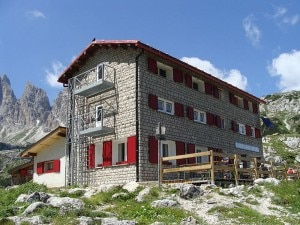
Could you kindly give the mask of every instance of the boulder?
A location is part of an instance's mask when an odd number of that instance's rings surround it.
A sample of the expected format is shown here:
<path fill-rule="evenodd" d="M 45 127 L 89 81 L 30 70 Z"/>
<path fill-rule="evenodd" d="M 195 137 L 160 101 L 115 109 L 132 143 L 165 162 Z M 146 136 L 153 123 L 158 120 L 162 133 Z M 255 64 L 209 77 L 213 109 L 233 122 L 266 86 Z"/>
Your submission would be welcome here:
<path fill-rule="evenodd" d="M 150 225 L 167 225 L 163 222 L 155 222 Z"/>
<path fill-rule="evenodd" d="M 28 203 L 34 202 L 38 202 L 40 201 L 46 203 L 47 201 L 50 197 L 50 195 L 46 193 L 42 192 L 35 192 L 27 196 L 26 202 L 30 202 Z"/>
<path fill-rule="evenodd" d="M 76 219 L 79 221 L 79 225 L 93 225 L 94 223 L 93 219 L 90 217 L 88 217 L 82 216 Z"/>
<path fill-rule="evenodd" d="M 265 181 L 265 183 L 270 183 L 276 186 L 279 185 L 280 182 L 281 181 L 275 178 L 266 178 Z"/>
<path fill-rule="evenodd" d="M 15 202 L 16 203 L 22 203 L 26 202 L 26 201 L 28 197 L 29 196 L 25 194 L 21 194 L 21 196 L 20 194 Z"/>
<path fill-rule="evenodd" d="M 47 200 L 47 204 L 48 204 L 54 207 L 58 208 L 63 207 L 67 207 L 69 209 L 73 210 L 82 209 L 84 206 L 84 202 L 82 200 L 73 198 L 65 197 L 51 197 Z"/>
<path fill-rule="evenodd" d="M 21 214 L 23 215 L 27 215 L 32 213 L 37 210 L 37 209 L 42 208 L 46 206 L 46 204 L 42 202 L 35 202 L 33 203 L 27 207 L 23 213 Z"/>
<path fill-rule="evenodd" d="M 177 207 L 178 205 L 178 203 L 176 201 L 167 199 L 163 199 L 161 200 L 157 200 L 152 202 L 151 205 L 153 207 Z"/>
<path fill-rule="evenodd" d="M 116 193 L 112 195 L 112 199 L 116 199 L 121 198 L 121 199 L 127 197 L 128 195 L 128 193 L 120 192 L 122 193 Z"/>
<path fill-rule="evenodd" d="M 25 222 L 29 222 L 27 223 L 37 225 L 44 224 L 42 220 L 41 216 L 38 215 L 38 216 L 27 217 L 19 216 L 8 217 L 9 220 L 13 221 L 15 225 L 20 225 L 24 223 Z"/>
<path fill-rule="evenodd" d="M 180 187 L 180 197 L 186 199 L 190 199 L 200 196 L 204 194 L 204 192 L 201 188 L 196 186 L 192 184 L 185 184 Z"/>
<path fill-rule="evenodd" d="M 131 193 L 135 191 L 136 191 L 137 187 L 141 186 L 136 182 L 130 182 L 126 184 L 122 187 L 122 188 L 126 190 Z"/>
<path fill-rule="evenodd" d="M 139 192 L 138 196 L 136 196 L 135 200 L 138 202 L 142 202 L 145 196 L 149 194 L 150 193 L 150 189 L 151 188 L 147 187 L 145 188 L 141 191 Z"/>
<path fill-rule="evenodd" d="M 191 216 L 190 216 L 186 218 L 181 221 L 180 225 L 197 225 L 198 224 L 196 220 L 196 219 Z"/>
<path fill-rule="evenodd" d="M 116 218 L 102 218 L 101 220 L 101 224 L 104 225 L 135 225 L 138 224 L 134 221 L 128 220 L 119 220 Z"/>

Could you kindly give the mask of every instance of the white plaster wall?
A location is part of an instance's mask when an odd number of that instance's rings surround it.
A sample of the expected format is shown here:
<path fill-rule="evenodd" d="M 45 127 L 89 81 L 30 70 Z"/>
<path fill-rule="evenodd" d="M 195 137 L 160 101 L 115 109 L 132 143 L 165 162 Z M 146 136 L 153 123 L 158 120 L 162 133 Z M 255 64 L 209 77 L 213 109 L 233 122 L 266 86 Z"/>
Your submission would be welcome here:
<path fill-rule="evenodd" d="M 33 181 L 37 183 L 46 185 L 48 187 L 60 187 L 65 186 L 65 170 L 66 166 L 65 147 L 65 138 L 61 137 L 54 143 L 49 146 L 45 146 L 43 150 L 37 154 L 38 155 L 34 157 L 34 168 Z M 60 172 L 58 173 L 49 173 L 37 174 L 37 163 L 51 160 L 55 160 L 56 159 L 60 159 Z"/>

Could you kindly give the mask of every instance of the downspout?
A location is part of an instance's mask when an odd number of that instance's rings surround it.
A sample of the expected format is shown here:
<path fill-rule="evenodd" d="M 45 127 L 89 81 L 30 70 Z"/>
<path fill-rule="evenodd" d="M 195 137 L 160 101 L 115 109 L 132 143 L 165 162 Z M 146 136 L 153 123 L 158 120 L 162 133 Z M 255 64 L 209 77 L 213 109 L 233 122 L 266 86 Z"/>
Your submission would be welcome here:
<path fill-rule="evenodd" d="M 144 50 L 142 50 L 142 52 L 138 55 L 137 55 L 135 59 L 136 67 L 136 88 L 135 86 L 136 92 L 136 97 L 135 95 L 136 103 L 136 139 L 136 182 L 139 182 L 140 179 L 139 174 L 139 124 L 139 108 L 138 104 L 139 100 L 138 98 L 139 94 L 139 80 L 138 82 L 139 74 L 139 58 L 144 52 Z"/>

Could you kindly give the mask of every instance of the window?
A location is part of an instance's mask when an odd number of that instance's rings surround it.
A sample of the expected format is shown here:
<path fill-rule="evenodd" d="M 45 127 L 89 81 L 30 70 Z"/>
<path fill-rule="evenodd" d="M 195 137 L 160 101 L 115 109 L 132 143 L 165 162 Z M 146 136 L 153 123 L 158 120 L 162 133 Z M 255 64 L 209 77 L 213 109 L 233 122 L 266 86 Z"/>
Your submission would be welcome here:
<path fill-rule="evenodd" d="M 204 82 L 201 80 L 193 77 L 192 80 L 192 85 L 193 89 L 201 92 L 204 92 Z"/>
<path fill-rule="evenodd" d="M 171 67 L 159 62 L 157 62 L 158 72 L 159 75 L 170 80 L 173 80 L 173 71 L 172 67 Z"/>
<path fill-rule="evenodd" d="M 198 84 L 195 82 L 193 82 L 193 89 L 198 90 Z"/>
<path fill-rule="evenodd" d="M 244 108 L 244 103 L 243 98 L 237 97 L 238 101 L 238 105 L 240 108 Z"/>
<path fill-rule="evenodd" d="M 220 89 L 219 90 L 219 94 L 220 100 L 224 101 L 225 99 L 225 94 L 224 90 Z"/>
<path fill-rule="evenodd" d="M 53 161 L 47 161 L 49 162 L 45 162 L 44 165 L 44 171 L 47 172 L 52 171 L 54 167 L 53 166 Z"/>
<path fill-rule="evenodd" d="M 99 64 L 97 67 L 97 81 L 103 81 L 104 66 L 103 64 Z"/>
<path fill-rule="evenodd" d="M 169 155 L 169 153 L 168 144 L 162 143 L 162 157 L 168 157 Z"/>
<path fill-rule="evenodd" d="M 221 128 L 223 129 L 227 128 L 226 127 L 225 119 L 223 117 L 221 120 Z"/>
<path fill-rule="evenodd" d="M 238 123 L 238 130 L 240 134 L 246 135 L 246 131 L 245 126 L 246 125 Z"/>
<path fill-rule="evenodd" d="M 170 101 L 163 99 L 159 98 L 158 101 L 158 111 L 173 115 L 174 113 L 174 103 Z"/>
<path fill-rule="evenodd" d="M 119 143 L 118 146 L 118 162 L 126 161 L 127 160 L 126 157 L 126 150 L 125 145 L 126 147 L 125 143 Z"/>
<path fill-rule="evenodd" d="M 202 163 L 202 157 L 200 156 L 198 157 L 196 157 L 196 163 Z M 196 153 L 201 153 L 201 149 L 196 149 Z"/>
<path fill-rule="evenodd" d="M 100 104 L 99 106 L 96 106 L 96 127 L 102 127 L 103 123 L 103 108 Z"/>
<path fill-rule="evenodd" d="M 194 110 L 194 121 L 197 122 L 202 123 L 206 123 L 206 113 L 202 111 L 196 110 Z"/>
<path fill-rule="evenodd" d="M 255 128 L 253 127 L 251 127 L 251 137 L 255 137 Z"/>

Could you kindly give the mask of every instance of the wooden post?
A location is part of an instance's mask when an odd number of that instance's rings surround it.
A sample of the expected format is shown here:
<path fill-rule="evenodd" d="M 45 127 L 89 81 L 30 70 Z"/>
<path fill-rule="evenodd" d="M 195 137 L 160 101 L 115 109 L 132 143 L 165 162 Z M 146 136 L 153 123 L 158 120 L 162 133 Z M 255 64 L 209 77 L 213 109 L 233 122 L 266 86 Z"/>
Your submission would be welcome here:
<path fill-rule="evenodd" d="M 238 159 L 236 154 L 234 154 L 234 163 L 235 177 L 235 183 L 237 187 L 238 184 Z"/>
<path fill-rule="evenodd" d="M 254 164 L 255 178 L 256 179 L 258 179 L 258 175 L 257 166 L 257 158 L 253 158 Z"/>
<path fill-rule="evenodd" d="M 159 177 L 159 184 L 161 185 L 163 181 L 163 169 L 162 164 L 163 160 L 162 162 L 162 157 L 160 157 L 159 164 L 160 164 Z"/>
<path fill-rule="evenodd" d="M 283 169 L 285 179 L 287 180 L 288 179 L 287 172 L 287 165 L 288 164 L 284 163 L 284 171 Z"/>
<path fill-rule="evenodd" d="M 210 156 L 211 170 L 211 184 L 213 184 L 214 186 L 215 182 L 215 176 L 214 165 L 214 161 L 213 150 L 210 150 Z"/>
<path fill-rule="evenodd" d="M 273 164 L 273 161 L 270 160 L 270 165 L 271 177 L 274 178 Z"/>

